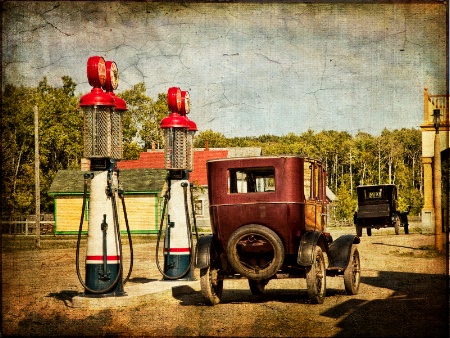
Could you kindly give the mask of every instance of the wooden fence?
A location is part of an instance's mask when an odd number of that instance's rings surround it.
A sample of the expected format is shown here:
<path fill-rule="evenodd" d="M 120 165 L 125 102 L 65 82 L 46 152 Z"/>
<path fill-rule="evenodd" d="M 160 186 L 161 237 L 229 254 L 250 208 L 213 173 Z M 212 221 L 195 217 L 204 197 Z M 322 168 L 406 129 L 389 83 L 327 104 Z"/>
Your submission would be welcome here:
<path fill-rule="evenodd" d="M 1 221 L 1 234 L 22 235 L 36 235 L 36 220 L 26 220 L 24 221 Z M 40 235 L 49 234 L 54 234 L 54 221 L 40 221 Z"/>

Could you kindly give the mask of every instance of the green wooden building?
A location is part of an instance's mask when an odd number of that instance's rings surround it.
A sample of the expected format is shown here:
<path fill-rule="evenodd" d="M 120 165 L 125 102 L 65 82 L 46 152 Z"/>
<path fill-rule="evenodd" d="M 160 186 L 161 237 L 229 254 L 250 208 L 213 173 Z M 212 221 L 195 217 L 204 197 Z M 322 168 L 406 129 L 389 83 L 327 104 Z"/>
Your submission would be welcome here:
<path fill-rule="evenodd" d="M 126 207 L 128 221 L 131 233 L 157 233 L 159 228 L 160 214 L 160 209 L 162 202 L 162 198 L 161 194 L 166 182 L 167 171 L 163 169 L 132 169 L 120 171 L 119 179 L 124 191 L 124 199 Z M 54 209 L 55 223 L 54 230 L 55 234 L 77 234 L 79 230 L 80 221 L 82 210 L 84 183 L 84 175 L 86 172 L 78 170 L 59 170 L 49 190 L 49 195 L 53 196 L 54 200 Z M 119 219 L 121 230 L 126 232 L 126 227 L 122 204 L 122 200 L 119 198 Z M 87 232 L 88 226 L 89 214 L 88 210 L 89 200 L 89 191 L 90 187 L 88 185 L 88 195 L 83 225 L 83 232 Z"/>

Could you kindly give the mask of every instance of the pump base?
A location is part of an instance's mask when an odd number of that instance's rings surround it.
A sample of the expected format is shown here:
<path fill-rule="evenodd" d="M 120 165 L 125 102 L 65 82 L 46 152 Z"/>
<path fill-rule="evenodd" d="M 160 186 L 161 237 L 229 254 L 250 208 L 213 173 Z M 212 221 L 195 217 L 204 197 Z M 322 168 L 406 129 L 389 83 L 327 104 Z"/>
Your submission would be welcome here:
<path fill-rule="evenodd" d="M 100 294 L 86 293 L 86 292 L 78 296 L 81 296 L 79 297 L 92 298 L 100 298 L 117 297 L 121 297 L 128 296 L 126 292 L 113 292 L 104 294 Z"/>
<path fill-rule="evenodd" d="M 99 291 L 104 290 L 105 292 L 99 293 L 95 293 L 85 290 L 84 295 L 91 297 L 101 297 L 103 296 L 108 297 L 108 296 L 112 297 L 126 295 L 123 288 L 122 277 L 119 264 L 107 264 L 107 270 L 109 278 L 105 280 L 100 277 L 103 275 L 104 265 L 102 264 L 86 264 L 86 286 L 90 289 L 95 291 Z M 114 282 L 117 277 L 118 277 L 117 284 L 111 288 L 112 283 Z M 120 274 L 119 278 L 118 274 Z"/>
<path fill-rule="evenodd" d="M 197 279 L 191 276 L 189 276 L 192 273 L 189 273 L 188 276 L 181 278 L 175 279 L 169 279 L 165 277 L 160 281 L 167 282 L 171 282 L 188 281 L 197 281 Z"/>
<path fill-rule="evenodd" d="M 191 255 L 176 255 L 170 254 L 172 255 L 165 254 L 164 271 L 165 274 L 170 277 L 174 277 L 174 279 L 169 278 L 165 277 L 163 279 L 164 281 L 168 281 L 181 280 L 190 281 L 197 280 L 193 276 L 193 270 L 190 266 L 191 260 Z M 190 269 L 187 271 L 185 270 Z"/>

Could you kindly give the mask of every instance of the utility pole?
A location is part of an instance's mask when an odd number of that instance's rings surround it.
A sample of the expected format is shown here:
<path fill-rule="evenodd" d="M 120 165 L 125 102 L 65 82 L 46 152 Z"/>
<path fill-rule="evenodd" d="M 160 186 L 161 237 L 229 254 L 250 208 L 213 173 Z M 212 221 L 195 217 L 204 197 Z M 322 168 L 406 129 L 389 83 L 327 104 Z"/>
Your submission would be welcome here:
<path fill-rule="evenodd" d="M 381 152 L 379 147 L 378 150 L 378 184 L 381 184 Z"/>
<path fill-rule="evenodd" d="M 34 106 L 33 111 L 34 111 L 35 143 L 35 191 L 36 209 L 35 214 L 36 212 L 36 232 L 35 247 L 40 249 L 40 175 L 39 171 L 40 168 L 39 149 L 38 118 L 38 110 L 37 106 Z"/>
<path fill-rule="evenodd" d="M 353 196 L 353 183 L 352 166 L 352 151 L 350 148 L 350 186 L 351 196 Z"/>
<path fill-rule="evenodd" d="M 434 124 L 436 132 L 435 133 L 434 144 L 433 179 L 434 177 L 433 188 L 434 193 L 433 198 L 434 202 L 435 222 L 435 247 L 438 252 L 443 252 L 442 229 L 442 218 L 441 195 L 442 197 L 441 188 L 442 181 L 441 166 L 441 160 L 440 137 L 439 133 L 440 123 L 440 110 L 435 108 L 434 113 Z"/>

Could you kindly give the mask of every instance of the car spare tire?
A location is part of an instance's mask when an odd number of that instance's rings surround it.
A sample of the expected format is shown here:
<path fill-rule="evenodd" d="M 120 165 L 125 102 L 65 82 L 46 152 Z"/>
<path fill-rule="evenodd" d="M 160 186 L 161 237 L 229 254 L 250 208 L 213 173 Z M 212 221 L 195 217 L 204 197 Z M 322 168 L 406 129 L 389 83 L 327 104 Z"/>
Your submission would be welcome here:
<path fill-rule="evenodd" d="M 285 254 L 283 243 L 277 234 L 270 229 L 262 225 L 250 224 L 241 227 L 234 231 L 230 237 L 227 244 L 227 257 L 230 265 L 235 271 L 245 277 L 255 280 L 261 280 L 269 278 L 276 274 L 283 262 Z"/>

